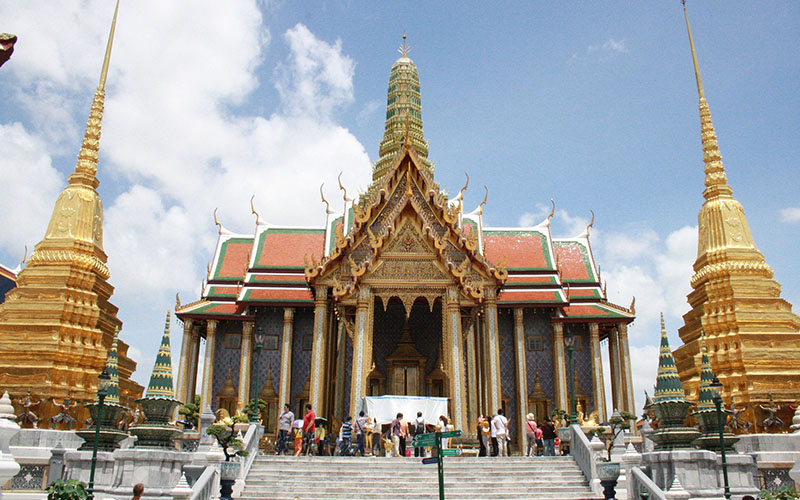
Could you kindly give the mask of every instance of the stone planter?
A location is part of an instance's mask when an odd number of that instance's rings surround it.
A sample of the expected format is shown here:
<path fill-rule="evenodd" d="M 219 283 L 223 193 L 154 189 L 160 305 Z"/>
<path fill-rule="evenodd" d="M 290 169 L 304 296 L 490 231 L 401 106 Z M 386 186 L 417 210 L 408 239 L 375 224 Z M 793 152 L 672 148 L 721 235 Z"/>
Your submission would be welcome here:
<path fill-rule="evenodd" d="M 242 432 L 243 436 L 246 433 L 249 427 L 250 423 L 234 423 L 233 428 L 234 432 Z"/>
<path fill-rule="evenodd" d="M 596 470 L 598 477 L 601 481 L 616 481 L 620 474 L 620 463 L 604 462 L 596 462 Z"/>
<path fill-rule="evenodd" d="M 241 463 L 238 461 L 232 461 L 228 462 L 221 462 L 220 477 L 223 480 L 236 480 L 239 474 L 241 467 Z"/>

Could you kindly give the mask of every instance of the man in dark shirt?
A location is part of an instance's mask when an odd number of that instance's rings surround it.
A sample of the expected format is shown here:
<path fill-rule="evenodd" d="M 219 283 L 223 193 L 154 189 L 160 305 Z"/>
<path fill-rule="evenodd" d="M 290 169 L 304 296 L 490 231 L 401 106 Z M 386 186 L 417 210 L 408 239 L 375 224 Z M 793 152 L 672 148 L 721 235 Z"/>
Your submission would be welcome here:
<path fill-rule="evenodd" d="M 366 456 L 365 445 L 366 423 L 365 411 L 360 411 L 359 416 L 356 420 L 355 424 L 356 440 L 356 448 L 354 452 L 354 455 L 360 451 L 361 455 Z"/>
<path fill-rule="evenodd" d="M 316 428 L 315 423 L 316 417 L 311 404 L 306 404 L 306 413 L 303 420 L 303 442 L 302 453 L 309 456 L 313 455 L 313 447 L 315 443 L 315 432 Z"/>
<path fill-rule="evenodd" d="M 403 413 L 398 413 L 395 418 L 392 422 L 390 431 L 392 443 L 393 444 L 392 451 L 392 456 L 400 456 L 400 441 L 402 434 L 402 425 L 401 421 L 403 417 Z"/>
<path fill-rule="evenodd" d="M 345 419 L 341 427 L 340 438 L 341 438 L 340 449 L 340 455 L 344 456 L 348 456 L 351 454 L 352 432 L 353 427 L 352 424 L 352 417 L 348 415 Z"/>
<path fill-rule="evenodd" d="M 552 421 L 549 417 L 545 417 L 545 422 L 540 425 L 542 432 L 542 436 L 544 443 L 544 456 L 555 456 L 555 442 L 556 434 L 555 427 Z"/>

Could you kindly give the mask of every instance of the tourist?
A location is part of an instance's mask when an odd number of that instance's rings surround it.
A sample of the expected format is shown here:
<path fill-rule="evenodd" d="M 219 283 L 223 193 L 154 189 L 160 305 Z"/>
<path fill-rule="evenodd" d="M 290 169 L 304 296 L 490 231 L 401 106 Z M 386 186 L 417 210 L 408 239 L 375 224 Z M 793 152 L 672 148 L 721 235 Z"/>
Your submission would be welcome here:
<path fill-rule="evenodd" d="M 313 446 L 315 442 L 316 417 L 311 404 L 306 404 L 306 413 L 303 419 L 303 436 L 302 453 L 308 456 L 313 455 Z"/>
<path fill-rule="evenodd" d="M 303 433 L 301 427 L 294 427 L 294 456 L 300 456 L 302 452 L 303 437 Z"/>
<path fill-rule="evenodd" d="M 541 426 L 543 443 L 544 445 L 544 456 L 555 456 L 555 442 L 556 436 L 555 427 L 550 417 L 545 417 L 545 422 Z"/>
<path fill-rule="evenodd" d="M 532 457 L 536 455 L 536 431 L 538 427 L 534 417 L 534 413 L 528 413 L 526 417 L 525 431 L 526 431 L 527 444 L 526 457 Z"/>
<path fill-rule="evenodd" d="M 348 415 L 345 418 L 340 429 L 339 437 L 340 455 L 345 456 L 351 456 L 352 433 L 353 429 L 352 421 L 352 417 Z"/>
<path fill-rule="evenodd" d="M 276 446 L 276 455 L 288 454 L 288 444 L 289 436 L 292 424 L 295 418 L 294 414 L 290 409 L 289 403 L 284 405 L 283 410 L 279 417 L 279 431 Z"/>
<path fill-rule="evenodd" d="M 372 448 L 373 456 L 381 455 L 382 444 L 383 434 L 382 429 L 382 425 L 375 416 L 373 425 Z"/>
<path fill-rule="evenodd" d="M 326 446 L 328 435 L 325 425 L 325 421 L 320 421 L 319 426 L 316 432 L 316 437 L 317 455 L 322 456 L 326 455 Z"/>
<path fill-rule="evenodd" d="M 400 419 L 401 427 L 401 435 L 399 449 L 400 456 L 406 457 L 406 449 L 407 439 L 409 435 L 409 431 L 408 422 L 403 418 Z"/>
<path fill-rule="evenodd" d="M 490 422 L 488 417 L 481 415 L 479 419 L 479 432 L 481 448 L 484 454 L 479 456 L 490 456 L 491 454 L 490 446 L 491 428 Z"/>
<path fill-rule="evenodd" d="M 507 452 L 508 434 L 508 428 L 507 426 L 508 422 L 507 418 L 503 415 L 503 409 L 500 408 L 497 415 L 493 418 L 492 425 L 495 433 L 498 450 L 498 456 L 508 456 Z"/>
<path fill-rule="evenodd" d="M 439 419 L 438 427 L 441 432 L 445 432 L 451 428 L 448 423 L 447 416 L 441 415 Z M 441 438 L 441 446 L 443 449 L 448 447 L 449 438 Z"/>
<path fill-rule="evenodd" d="M 365 414 L 365 448 L 368 454 L 374 455 L 373 446 L 373 434 L 375 429 L 375 425 L 371 416 Z"/>
<path fill-rule="evenodd" d="M 360 410 L 359 416 L 356 420 L 355 424 L 356 438 L 356 447 L 353 455 L 360 452 L 362 457 L 366 455 L 365 446 L 366 422 L 365 412 Z"/>
<path fill-rule="evenodd" d="M 494 418 L 496 418 L 496 415 L 491 417 L 487 417 L 490 423 L 490 429 L 491 451 L 491 456 L 494 457 L 498 456 L 499 452 L 499 448 L 497 438 L 496 429 L 494 425 Z"/>
<path fill-rule="evenodd" d="M 400 438 L 402 434 L 402 426 L 401 421 L 403 417 L 403 413 L 397 413 L 396 418 L 392 421 L 391 426 L 388 432 L 390 433 L 392 445 L 392 456 L 395 457 L 400 456 L 399 451 L 400 442 Z"/>
<path fill-rule="evenodd" d="M 144 490 L 144 485 L 141 483 L 137 483 L 133 488 L 133 495 L 132 500 L 140 500 Z"/>
<path fill-rule="evenodd" d="M 543 433 L 541 427 L 537 427 L 535 432 L 536 454 L 538 456 L 543 456 Z"/>
<path fill-rule="evenodd" d="M 415 418 L 413 429 L 414 437 L 420 436 L 426 433 L 426 425 L 421 411 L 418 411 L 416 420 Z M 425 451 L 424 447 L 417 446 L 414 450 L 414 456 L 425 458 Z"/>

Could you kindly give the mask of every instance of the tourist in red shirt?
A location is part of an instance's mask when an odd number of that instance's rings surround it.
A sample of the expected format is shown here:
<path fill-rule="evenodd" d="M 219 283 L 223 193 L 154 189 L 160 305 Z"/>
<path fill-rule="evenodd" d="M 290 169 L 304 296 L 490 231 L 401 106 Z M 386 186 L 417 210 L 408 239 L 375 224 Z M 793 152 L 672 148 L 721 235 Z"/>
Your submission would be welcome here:
<path fill-rule="evenodd" d="M 303 419 L 303 444 L 302 453 L 309 456 L 313 455 L 313 449 L 315 441 L 315 423 L 316 417 L 311 404 L 306 404 L 306 413 Z"/>

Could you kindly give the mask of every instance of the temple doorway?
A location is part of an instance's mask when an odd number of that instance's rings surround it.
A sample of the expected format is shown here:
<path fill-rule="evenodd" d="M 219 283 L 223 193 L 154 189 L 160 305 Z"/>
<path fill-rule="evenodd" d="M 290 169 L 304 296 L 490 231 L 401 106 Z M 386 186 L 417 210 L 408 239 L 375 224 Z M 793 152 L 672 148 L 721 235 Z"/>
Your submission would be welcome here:
<path fill-rule="evenodd" d="M 375 368 L 370 375 L 368 386 L 372 395 L 439 396 L 444 385 L 438 376 L 436 368 L 439 364 L 442 319 L 441 310 L 441 300 L 437 299 L 431 307 L 425 298 L 421 297 L 415 300 L 407 318 L 404 303 L 396 297 L 391 297 L 384 308 L 380 299 L 376 299 L 373 333 L 373 360 Z"/>

